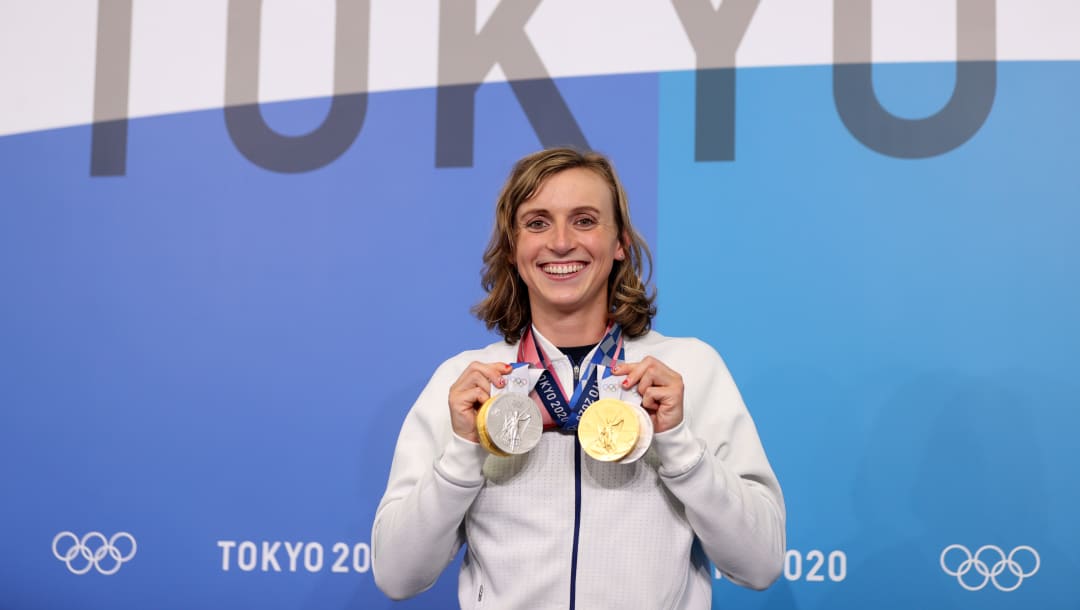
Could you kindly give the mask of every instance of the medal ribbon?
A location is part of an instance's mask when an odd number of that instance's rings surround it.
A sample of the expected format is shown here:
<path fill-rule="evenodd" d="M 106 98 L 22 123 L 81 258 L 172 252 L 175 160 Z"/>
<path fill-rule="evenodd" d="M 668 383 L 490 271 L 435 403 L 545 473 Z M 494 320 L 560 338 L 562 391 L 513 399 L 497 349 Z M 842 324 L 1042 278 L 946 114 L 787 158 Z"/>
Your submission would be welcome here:
<path fill-rule="evenodd" d="M 617 359 L 623 359 L 623 350 L 621 328 L 617 323 L 609 326 L 590 360 L 586 369 L 580 373 L 579 382 L 569 401 L 551 362 L 533 335 L 531 327 L 527 329 L 519 345 L 518 360 L 532 364 L 543 370 L 535 389 L 538 400 L 552 420 L 560 428 L 566 430 L 575 430 L 585 409 L 599 397 L 595 372 L 596 368 L 608 366 Z"/>
<path fill-rule="evenodd" d="M 622 401 L 635 406 L 641 406 L 642 398 L 635 388 L 624 388 L 622 384 L 627 375 L 617 375 L 613 374 L 610 367 L 604 367 L 598 370 L 599 382 L 599 399 L 609 398 Z"/>

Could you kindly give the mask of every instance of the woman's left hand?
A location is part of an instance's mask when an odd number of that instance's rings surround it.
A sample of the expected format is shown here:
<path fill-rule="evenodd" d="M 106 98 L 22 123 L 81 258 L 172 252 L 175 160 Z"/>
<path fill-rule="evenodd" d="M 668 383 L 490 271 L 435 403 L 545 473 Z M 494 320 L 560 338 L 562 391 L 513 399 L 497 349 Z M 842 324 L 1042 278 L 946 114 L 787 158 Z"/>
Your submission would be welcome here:
<path fill-rule="evenodd" d="M 642 407 L 649 412 L 656 433 L 661 433 L 676 427 L 683 421 L 684 384 L 681 375 L 653 357 L 648 356 L 641 361 L 634 363 L 619 363 L 612 366 L 613 374 L 626 377 L 622 386 L 627 389 L 635 387 L 642 398 Z"/>

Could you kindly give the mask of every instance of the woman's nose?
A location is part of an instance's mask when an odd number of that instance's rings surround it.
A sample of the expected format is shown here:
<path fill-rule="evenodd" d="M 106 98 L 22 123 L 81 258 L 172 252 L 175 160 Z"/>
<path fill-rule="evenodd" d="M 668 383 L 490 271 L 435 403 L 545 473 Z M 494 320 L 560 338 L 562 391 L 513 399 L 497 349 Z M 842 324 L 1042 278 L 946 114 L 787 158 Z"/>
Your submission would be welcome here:
<path fill-rule="evenodd" d="M 558 252 L 566 252 L 572 249 L 574 241 L 573 237 L 573 233 L 568 223 L 562 222 L 556 222 L 554 225 L 550 234 L 551 239 L 549 245 L 552 250 Z"/>

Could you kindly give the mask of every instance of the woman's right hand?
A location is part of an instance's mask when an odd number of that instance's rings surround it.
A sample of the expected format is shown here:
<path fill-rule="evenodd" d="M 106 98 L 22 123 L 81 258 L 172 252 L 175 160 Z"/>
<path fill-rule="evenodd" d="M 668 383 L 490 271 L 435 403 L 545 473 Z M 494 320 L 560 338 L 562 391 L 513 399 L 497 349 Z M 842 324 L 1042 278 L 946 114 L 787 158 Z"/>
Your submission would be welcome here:
<path fill-rule="evenodd" d="M 502 387 L 505 383 L 502 375 L 507 374 L 513 369 L 508 363 L 482 363 L 473 361 L 450 388 L 448 400 L 453 431 L 457 436 L 475 443 L 480 443 L 476 423 L 477 410 L 490 398 L 490 386 Z"/>

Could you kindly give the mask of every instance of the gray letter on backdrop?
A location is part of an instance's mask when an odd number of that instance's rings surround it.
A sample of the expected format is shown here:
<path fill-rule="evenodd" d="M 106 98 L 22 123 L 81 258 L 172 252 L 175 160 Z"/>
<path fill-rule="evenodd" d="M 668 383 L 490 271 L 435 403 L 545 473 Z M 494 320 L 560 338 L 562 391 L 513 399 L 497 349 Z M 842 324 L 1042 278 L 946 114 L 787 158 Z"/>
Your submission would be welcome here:
<path fill-rule="evenodd" d="M 723 0 L 718 10 L 714 10 L 709 0 L 673 0 L 673 4 L 697 56 L 695 104 L 695 161 L 729 161 L 735 159 L 735 138 L 736 102 L 735 55 L 760 0 Z"/>
<path fill-rule="evenodd" d="M 337 0 L 335 22 L 334 95 L 327 116 L 317 128 L 303 136 L 286 136 L 275 132 L 266 124 L 257 101 L 259 64 L 262 0 L 230 0 L 228 14 L 225 104 L 225 121 L 230 136 L 239 151 L 254 164 L 272 171 L 287 173 L 307 172 L 328 165 L 348 149 L 361 131 L 366 113 L 370 8 L 370 0 Z"/>
<path fill-rule="evenodd" d="M 587 150 L 588 142 L 523 29 L 541 0 L 505 0 L 497 6 L 480 32 L 476 33 L 476 0 L 442 0 L 440 4 L 440 20 L 436 130 L 436 167 L 470 167 L 473 161 L 475 93 L 486 74 L 498 62 L 505 73 L 515 95 L 544 147 L 567 145 Z"/>
<path fill-rule="evenodd" d="M 127 128 L 132 17 L 132 0 L 100 0 L 98 13 L 93 121 L 91 140 L 91 176 L 122 176 L 126 173 Z"/>
<path fill-rule="evenodd" d="M 899 118 L 883 108 L 873 89 L 871 46 L 871 0 L 834 0 L 834 45 L 833 90 L 838 113 L 851 134 L 866 146 L 880 153 L 899 158 L 925 158 L 943 154 L 965 143 L 981 128 L 990 113 L 996 92 L 996 11 L 994 2 L 985 0 L 957 0 L 957 51 L 955 84 L 950 101 L 934 115 L 920 119 Z"/>

